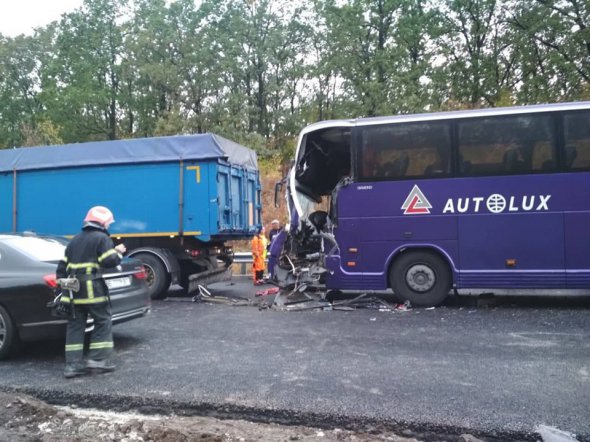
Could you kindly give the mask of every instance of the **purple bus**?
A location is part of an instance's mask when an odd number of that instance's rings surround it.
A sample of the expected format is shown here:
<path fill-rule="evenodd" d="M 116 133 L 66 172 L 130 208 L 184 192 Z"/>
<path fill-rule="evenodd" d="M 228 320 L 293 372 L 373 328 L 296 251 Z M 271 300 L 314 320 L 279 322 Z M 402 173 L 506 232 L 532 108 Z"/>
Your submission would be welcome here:
<path fill-rule="evenodd" d="M 450 294 L 476 294 L 480 293 L 553 295 L 590 294 L 590 102 L 567 103 L 321 122 L 308 126 L 300 134 L 295 163 L 289 174 L 287 194 L 290 222 L 280 240 L 273 242 L 271 263 L 277 283 L 288 291 L 325 293 L 330 290 L 378 291 L 392 289 L 398 299 L 420 306 L 438 305 Z"/>

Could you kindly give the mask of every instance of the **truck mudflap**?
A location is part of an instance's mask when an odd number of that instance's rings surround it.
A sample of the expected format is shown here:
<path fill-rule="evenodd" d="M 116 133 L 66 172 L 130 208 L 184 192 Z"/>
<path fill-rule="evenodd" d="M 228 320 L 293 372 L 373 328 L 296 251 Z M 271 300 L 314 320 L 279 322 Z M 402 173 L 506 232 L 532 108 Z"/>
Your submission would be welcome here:
<path fill-rule="evenodd" d="M 213 283 L 218 282 L 231 280 L 232 276 L 232 271 L 231 266 L 221 268 L 217 268 L 194 274 L 189 276 L 189 280 L 188 293 L 191 294 L 199 291 L 199 286 L 206 286 Z"/>

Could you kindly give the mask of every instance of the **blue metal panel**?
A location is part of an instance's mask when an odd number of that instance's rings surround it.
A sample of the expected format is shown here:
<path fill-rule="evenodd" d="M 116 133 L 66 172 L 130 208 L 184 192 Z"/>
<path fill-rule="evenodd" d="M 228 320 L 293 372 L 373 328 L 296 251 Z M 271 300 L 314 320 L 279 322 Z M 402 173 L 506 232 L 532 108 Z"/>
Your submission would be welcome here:
<path fill-rule="evenodd" d="M 211 239 L 222 240 L 244 237 L 252 233 L 259 218 L 250 215 L 250 211 L 255 214 L 259 201 L 250 201 L 250 194 L 246 187 L 246 177 L 251 188 L 259 186 L 258 172 L 235 166 L 216 160 L 200 161 L 128 164 L 18 171 L 17 176 L 17 229 L 64 235 L 74 235 L 79 231 L 88 208 L 95 205 L 105 205 L 114 212 L 116 221 L 111 228 L 113 236 L 155 236 L 178 235 L 180 231 L 206 241 Z M 13 231 L 12 172 L 0 174 L 0 230 Z"/>
<path fill-rule="evenodd" d="M 230 178 L 230 169 L 228 166 L 220 165 L 218 167 L 218 176 L 217 180 L 218 184 L 219 218 L 218 229 L 220 232 L 225 231 L 231 231 L 231 201 Z"/>
<path fill-rule="evenodd" d="M 208 180 L 209 198 L 208 207 L 209 231 L 212 232 L 219 232 L 220 212 L 219 210 L 220 204 L 219 188 L 220 188 L 218 173 L 218 166 L 217 162 L 209 162 L 207 166 L 209 178 Z"/>
<path fill-rule="evenodd" d="M 179 167 L 177 163 L 150 164 L 45 170 L 20 172 L 18 180 L 18 229 L 65 235 L 72 235 L 79 231 L 83 219 L 89 207 L 96 205 L 105 205 L 114 212 L 116 221 L 111 228 L 111 234 L 165 234 L 177 232 L 179 224 L 178 212 L 179 178 Z"/>
<path fill-rule="evenodd" d="M 248 170 L 243 168 L 220 163 L 217 167 L 217 179 L 218 211 L 219 233 L 233 237 L 240 235 L 253 233 L 261 223 L 259 190 L 260 186 L 258 172 Z"/>
<path fill-rule="evenodd" d="M 211 232 L 209 221 L 210 182 L 215 180 L 215 175 L 211 176 L 211 171 L 208 163 L 204 162 L 188 162 L 184 164 L 183 209 L 183 230 L 184 234 L 193 236 L 206 241 L 210 239 L 210 234 L 217 231 Z"/>
<path fill-rule="evenodd" d="M 8 232 L 13 230 L 13 173 L 2 173 L 0 176 L 0 232 Z"/>
<path fill-rule="evenodd" d="M 242 175 L 239 169 L 231 167 L 231 178 L 230 182 L 231 200 L 231 227 L 233 231 L 241 230 L 243 225 L 242 206 L 243 196 L 244 190 L 242 186 Z"/>
<path fill-rule="evenodd" d="M 248 225 L 252 228 L 256 226 L 261 224 L 260 215 L 260 211 L 259 202 L 257 198 L 259 186 L 256 179 L 256 174 L 249 172 L 247 174 L 247 178 L 245 206 L 244 213 L 248 214 L 247 221 Z"/>

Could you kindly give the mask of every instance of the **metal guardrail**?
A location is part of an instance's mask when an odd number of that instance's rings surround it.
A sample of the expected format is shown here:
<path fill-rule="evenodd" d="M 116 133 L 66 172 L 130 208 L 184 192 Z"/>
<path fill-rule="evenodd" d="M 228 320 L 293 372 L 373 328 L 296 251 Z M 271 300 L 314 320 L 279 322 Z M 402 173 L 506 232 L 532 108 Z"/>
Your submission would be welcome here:
<path fill-rule="evenodd" d="M 239 275 L 252 275 L 252 267 L 251 265 L 253 261 L 252 254 L 251 252 L 234 252 L 234 258 L 232 266 L 234 274 Z"/>
<path fill-rule="evenodd" d="M 253 259 L 252 258 L 252 253 L 250 252 L 238 252 L 234 253 L 234 263 L 251 263 Z"/>

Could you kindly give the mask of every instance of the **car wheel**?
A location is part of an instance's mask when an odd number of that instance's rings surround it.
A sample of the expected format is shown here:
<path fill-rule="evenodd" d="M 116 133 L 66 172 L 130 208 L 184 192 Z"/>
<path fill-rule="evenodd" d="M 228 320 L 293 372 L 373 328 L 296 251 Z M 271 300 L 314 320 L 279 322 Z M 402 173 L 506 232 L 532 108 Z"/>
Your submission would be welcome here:
<path fill-rule="evenodd" d="M 158 258 L 146 253 L 141 253 L 133 256 L 133 257 L 139 259 L 144 265 L 146 273 L 146 279 L 151 299 L 161 299 L 165 297 L 170 284 L 169 276 L 163 263 Z"/>
<path fill-rule="evenodd" d="M 451 273 L 445 260 L 435 253 L 424 251 L 410 251 L 403 254 L 393 262 L 390 272 L 390 284 L 396 296 L 404 301 L 408 300 L 415 306 L 427 307 L 439 305 L 448 296 L 451 286 Z"/>
<path fill-rule="evenodd" d="M 12 320 L 8 313 L 4 307 L 0 306 L 0 360 L 5 358 L 13 351 L 17 341 L 16 331 Z"/>

